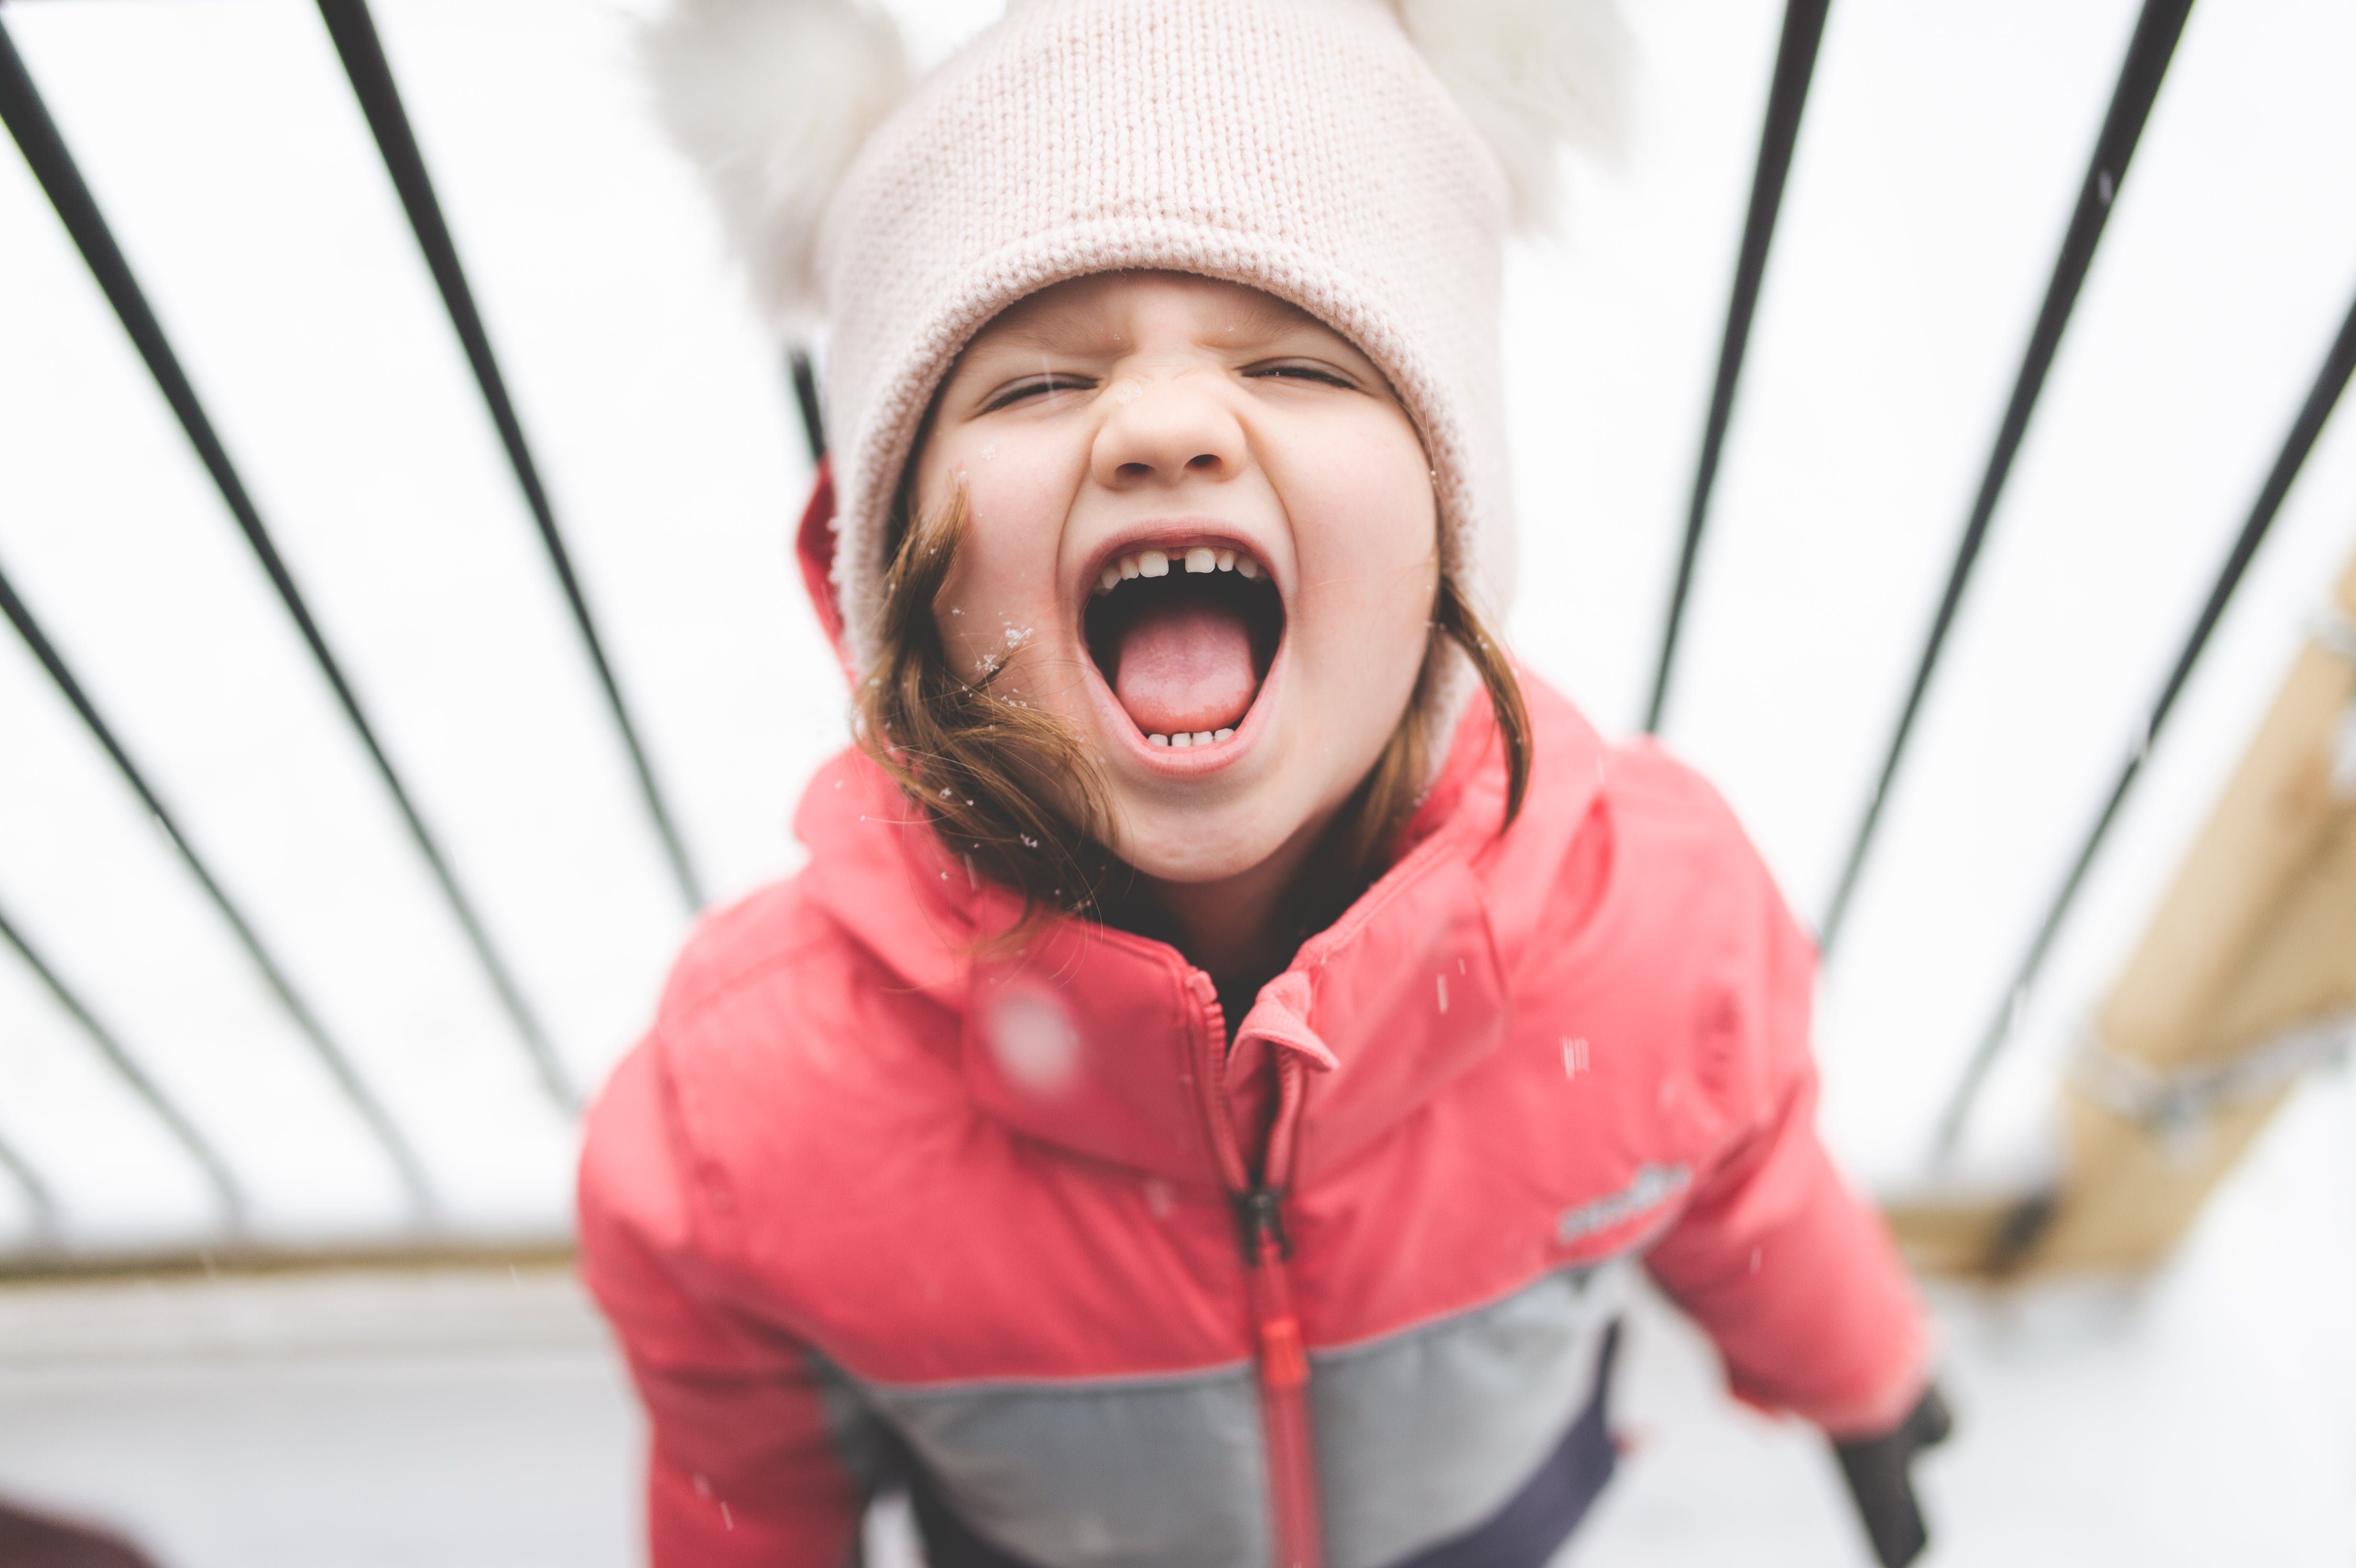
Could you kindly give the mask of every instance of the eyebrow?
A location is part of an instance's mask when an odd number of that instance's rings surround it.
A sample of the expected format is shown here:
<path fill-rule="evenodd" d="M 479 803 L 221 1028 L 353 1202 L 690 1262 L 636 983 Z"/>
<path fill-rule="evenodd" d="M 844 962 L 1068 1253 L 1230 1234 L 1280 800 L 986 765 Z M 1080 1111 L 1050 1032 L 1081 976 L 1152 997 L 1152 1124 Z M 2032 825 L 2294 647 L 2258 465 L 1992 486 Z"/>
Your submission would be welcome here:
<path fill-rule="evenodd" d="M 1308 311 L 1259 291 L 1249 291 L 1248 301 L 1239 314 L 1242 318 L 1236 325 L 1248 328 L 1258 336 L 1273 336 L 1282 331 L 1302 326 L 1309 326 L 1346 337 Z"/>
<path fill-rule="evenodd" d="M 1076 338 L 1092 342 L 1105 336 L 1100 328 L 1091 327 L 1079 330 L 1044 331 L 1025 327 L 995 329 L 986 326 L 968 347 L 1044 354 L 1074 351 Z"/>

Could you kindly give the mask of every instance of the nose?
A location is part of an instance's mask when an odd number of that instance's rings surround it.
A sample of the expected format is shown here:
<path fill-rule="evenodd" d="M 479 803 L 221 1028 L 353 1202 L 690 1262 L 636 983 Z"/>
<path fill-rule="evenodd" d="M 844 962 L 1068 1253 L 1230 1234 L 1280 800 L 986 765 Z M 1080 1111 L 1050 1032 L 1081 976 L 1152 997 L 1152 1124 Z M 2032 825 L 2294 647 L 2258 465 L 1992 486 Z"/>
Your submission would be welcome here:
<path fill-rule="evenodd" d="M 1173 486 L 1191 477 L 1220 482 L 1234 476 L 1245 461 L 1246 439 L 1240 423 L 1217 393 L 1199 374 L 1183 374 L 1165 379 L 1119 381 L 1104 394 L 1114 407 L 1097 434 L 1092 452 L 1092 470 L 1096 482 L 1108 489 L 1126 491 L 1151 485 Z"/>

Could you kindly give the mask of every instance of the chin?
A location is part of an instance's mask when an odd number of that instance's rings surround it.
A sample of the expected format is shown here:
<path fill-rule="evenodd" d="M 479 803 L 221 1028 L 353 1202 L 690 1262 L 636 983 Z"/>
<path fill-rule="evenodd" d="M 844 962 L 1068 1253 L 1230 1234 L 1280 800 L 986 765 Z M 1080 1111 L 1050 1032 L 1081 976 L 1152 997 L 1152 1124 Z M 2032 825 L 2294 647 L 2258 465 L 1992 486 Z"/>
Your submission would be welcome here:
<path fill-rule="evenodd" d="M 1141 873 L 1155 880 L 1178 883 L 1220 882 L 1242 875 L 1265 863 L 1291 835 L 1270 834 L 1257 813 L 1255 829 L 1215 831 L 1208 818 L 1227 814 L 1183 812 L 1151 814 L 1164 819 L 1139 823 L 1139 814 L 1131 807 L 1124 818 L 1133 828 L 1122 834 L 1116 852 Z"/>

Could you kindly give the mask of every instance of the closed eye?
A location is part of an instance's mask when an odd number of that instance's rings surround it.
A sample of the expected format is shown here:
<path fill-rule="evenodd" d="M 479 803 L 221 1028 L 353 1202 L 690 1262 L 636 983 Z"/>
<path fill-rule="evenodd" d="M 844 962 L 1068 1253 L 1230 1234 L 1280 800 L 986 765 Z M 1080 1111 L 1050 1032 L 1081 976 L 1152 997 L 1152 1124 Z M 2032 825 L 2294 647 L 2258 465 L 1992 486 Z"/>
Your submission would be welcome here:
<path fill-rule="evenodd" d="M 981 412 L 993 412 L 1040 396 L 1065 390 L 1087 390 L 1094 385 L 1090 379 L 1076 376 L 1050 373 L 1033 377 L 1012 383 L 994 393 L 983 406 Z"/>
<path fill-rule="evenodd" d="M 1257 379 L 1276 379 L 1328 385 L 1347 389 L 1358 389 L 1358 382 L 1330 366 L 1312 361 L 1285 360 L 1250 366 L 1242 372 L 1247 378 Z"/>

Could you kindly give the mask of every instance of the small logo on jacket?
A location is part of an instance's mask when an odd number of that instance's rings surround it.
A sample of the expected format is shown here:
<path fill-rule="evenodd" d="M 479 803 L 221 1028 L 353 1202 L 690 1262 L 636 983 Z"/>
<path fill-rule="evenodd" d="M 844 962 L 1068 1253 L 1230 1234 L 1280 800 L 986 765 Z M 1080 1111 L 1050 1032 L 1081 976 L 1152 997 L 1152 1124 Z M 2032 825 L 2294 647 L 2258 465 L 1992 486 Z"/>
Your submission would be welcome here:
<path fill-rule="evenodd" d="M 1566 1244 L 1595 1232 L 1609 1230 L 1657 1207 L 1684 1190 L 1690 1183 L 1690 1171 L 1685 1165 L 1663 1166 L 1648 1164 L 1640 1167 L 1625 1188 L 1563 1211 L 1557 1224 L 1557 1243 Z"/>

